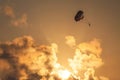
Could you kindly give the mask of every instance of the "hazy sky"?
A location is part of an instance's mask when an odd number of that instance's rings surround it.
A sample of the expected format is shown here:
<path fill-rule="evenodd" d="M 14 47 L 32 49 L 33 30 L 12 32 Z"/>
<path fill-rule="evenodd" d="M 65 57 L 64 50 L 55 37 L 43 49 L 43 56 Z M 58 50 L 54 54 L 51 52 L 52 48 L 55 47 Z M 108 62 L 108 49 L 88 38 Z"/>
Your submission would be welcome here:
<path fill-rule="evenodd" d="M 6 41 L 8 41 L 20 36 L 27 35 L 28 35 L 32 36 L 35 40 L 36 41 L 41 44 L 48 44 L 52 42 L 54 42 L 58 44 L 60 48 L 59 49 L 60 53 L 59 51 L 58 57 L 61 64 L 66 65 L 67 59 L 65 58 L 72 57 L 72 50 L 69 50 L 65 45 L 65 38 L 63 38 L 67 35 L 71 35 L 75 37 L 79 43 L 82 42 L 91 40 L 95 38 L 100 39 L 103 50 L 102 55 L 103 60 L 105 63 L 103 67 L 102 67 L 98 70 L 98 74 L 102 74 L 105 75 L 111 79 L 109 80 L 120 80 L 120 75 L 119 77 L 120 71 L 120 63 L 119 65 L 120 57 L 120 28 L 120 0 L 70 0 L 0 0 L 0 40 L 1 42 Z M 78 10 L 83 10 L 85 14 L 85 18 L 91 23 L 91 27 L 90 27 L 84 22 L 77 22 L 77 24 L 74 20 L 74 16 Z M 64 62 L 62 61 L 64 58 Z"/>

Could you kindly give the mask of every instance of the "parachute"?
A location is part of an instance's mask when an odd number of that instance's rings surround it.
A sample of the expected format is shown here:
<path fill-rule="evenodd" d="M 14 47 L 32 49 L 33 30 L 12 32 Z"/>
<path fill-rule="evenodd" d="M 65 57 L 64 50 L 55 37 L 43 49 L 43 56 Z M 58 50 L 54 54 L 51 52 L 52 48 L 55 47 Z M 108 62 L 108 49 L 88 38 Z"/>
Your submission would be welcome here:
<path fill-rule="evenodd" d="M 82 10 L 79 10 L 75 16 L 74 19 L 76 22 L 80 21 L 84 19 L 85 22 L 90 26 L 91 25 L 88 21 L 86 18 L 85 20 L 84 13 Z"/>
<path fill-rule="evenodd" d="M 75 16 L 75 18 L 74 18 L 76 22 L 82 20 L 84 17 L 83 12 L 84 14 L 84 12 L 80 10 L 80 12 L 79 10 Z"/>

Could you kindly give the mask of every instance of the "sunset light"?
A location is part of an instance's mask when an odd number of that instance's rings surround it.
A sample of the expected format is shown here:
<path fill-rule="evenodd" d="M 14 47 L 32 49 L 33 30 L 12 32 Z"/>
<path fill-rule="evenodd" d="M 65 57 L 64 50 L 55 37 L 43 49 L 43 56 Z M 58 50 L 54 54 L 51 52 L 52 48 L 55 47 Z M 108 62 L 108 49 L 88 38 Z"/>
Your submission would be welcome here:
<path fill-rule="evenodd" d="M 63 79 L 61 80 L 66 80 L 70 77 L 71 73 L 67 70 L 59 70 L 58 73 L 59 77 Z"/>
<path fill-rule="evenodd" d="M 0 0 L 0 80 L 120 80 L 120 66 L 119 62 L 120 60 L 120 24 L 120 0 Z"/>

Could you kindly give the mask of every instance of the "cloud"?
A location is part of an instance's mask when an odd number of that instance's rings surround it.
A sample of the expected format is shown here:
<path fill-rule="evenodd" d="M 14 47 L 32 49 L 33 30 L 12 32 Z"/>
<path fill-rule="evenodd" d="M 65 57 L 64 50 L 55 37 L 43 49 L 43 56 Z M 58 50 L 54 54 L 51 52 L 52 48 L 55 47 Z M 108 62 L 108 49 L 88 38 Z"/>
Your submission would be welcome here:
<path fill-rule="evenodd" d="M 0 67 L 0 79 L 1 77 L 5 77 L 5 76 L 7 73 L 8 71 L 9 73 L 10 68 L 10 64 L 6 61 L 2 59 L 0 59 L 0 64 L 2 64 Z M 6 71 L 6 72 L 5 72 L 5 71 Z"/>
<path fill-rule="evenodd" d="M 33 39 L 32 38 L 28 36 L 23 36 L 25 37 L 20 37 L 13 40 L 13 41 L 2 43 L 0 44 L 0 48 L 1 52 L 0 57 L 1 64 L 3 64 L 4 65 L 0 67 L 0 70 L 4 70 L 2 71 L 0 71 L 0 73 L 5 74 L 4 76 L 0 75 L 1 78 L 5 80 L 24 80 L 24 78 L 31 80 L 33 80 L 35 78 L 39 78 L 34 80 L 38 80 L 42 77 L 40 76 L 45 76 L 50 75 L 51 70 L 52 72 L 53 66 L 56 62 L 57 60 L 55 52 L 56 52 L 57 46 L 54 44 L 53 44 L 50 46 L 36 46 Z M 7 71 L 10 66 L 10 70 L 8 73 Z M 7 67 L 4 67 L 5 66 Z M 36 77 L 37 76 L 39 77 Z"/>
<path fill-rule="evenodd" d="M 72 70 L 73 71 L 70 71 L 63 66 L 58 63 L 56 54 L 58 50 L 58 45 L 55 43 L 50 44 L 52 45 L 40 45 L 36 43 L 35 43 L 33 38 L 29 36 L 22 36 L 24 37 L 19 37 L 11 41 L 0 43 L 0 65 L 1 63 L 0 70 L 0 79 L 3 80 L 109 80 L 108 78 L 101 76 L 100 77 L 95 75 L 95 73 L 96 69 L 102 66 L 103 64 L 102 58 L 100 56 L 101 54 L 99 53 L 101 48 L 100 43 L 96 38 L 95 40 L 88 42 L 84 42 L 84 46 L 82 42 L 78 45 L 73 45 L 77 48 L 73 48 L 75 49 L 75 54 L 73 58 L 69 59 L 69 63 Z M 81 49 L 83 45 L 84 49 Z M 88 48 L 92 47 L 91 48 L 91 49 Z M 65 76 L 66 74 L 67 76 L 67 77 Z M 75 38 L 73 41 L 74 42 Z M 71 40 L 71 37 L 70 38 Z"/>
<path fill-rule="evenodd" d="M 13 7 L 7 5 L 7 7 L 6 5 L 3 9 L 5 15 L 9 17 L 10 17 L 10 21 L 11 25 L 15 26 L 16 27 L 23 26 L 27 26 L 28 25 L 27 14 L 25 13 L 21 14 L 21 16 L 17 17 L 16 15 L 18 14 L 16 14 L 14 9 L 13 8 Z"/>
<path fill-rule="evenodd" d="M 15 18 L 15 13 L 12 7 L 11 7 L 7 5 L 7 6 L 4 7 L 4 11 L 5 15 L 10 17 L 11 18 Z"/>
<path fill-rule="evenodd" d="M 65 37 L 66 41 L 66 44 L 70 46 L 70 47 L 74 47 L 76 45 L 76 41 L 74 37 L 72 36 L 67 36 Z"/>
<path fill-rule="evenodd" d="M 16 27 L 21 26 L 27 25 L 26 26 L 28 25 L 27 18 L 27 14 L 21 14 L 23 15 L 19 18 L 11 21 L 11 24 Z"/>
<path fill-rule="evenodd" d="M 88 53 L 92 52 L 90 53 L 97 55 L 95 56 L 100 56 L 102 51 L 101 45 L 99 40 L 97 39 L 96 39 L 92 40 L 93 41 L 86 43 L 88 42 L 84 42 L 80 44 L 77 46 L 80 50 L 81 52 L 85 53 L 89 52 Z"/>
<path fill-rule="evenodd" d="M 98 78 L 100 77 L 95 76 L 95 72 L 97 68 L 101 67 L 104 63 L 102 60 L 101 56 L 100 58 L 102 50 L 102 49 L 100 45 L 100 43 L 98 39 L 95 39 L 89 42 L 84 42 L 79 44 L 74 47 L 76 47 L 75 50 L 75 54 L 73 58 L 69 59 L 68 58 L 69 64 L 71 67 L 74 74 L 81 80 L 99 80 Z M 68 38 L 70 41 L 72 40 Z M 71 37 L 72 39 L 72 36 Z"/>

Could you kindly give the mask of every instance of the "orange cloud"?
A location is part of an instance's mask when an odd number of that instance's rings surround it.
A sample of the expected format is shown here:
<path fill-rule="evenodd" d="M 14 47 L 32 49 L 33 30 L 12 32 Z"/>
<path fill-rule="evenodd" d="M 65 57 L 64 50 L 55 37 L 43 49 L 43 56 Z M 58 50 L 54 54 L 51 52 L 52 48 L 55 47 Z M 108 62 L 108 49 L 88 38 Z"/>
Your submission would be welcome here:
<path fill-rule="evenodd" d="M 28 22 L 27 21 L 27 14 L 23 13 L 25 14 L 21 14 L 21 16 L 19 17 L 16 16 L 14 9 L 10 6 L 5 6 L 3 10 L 4 10 L 4 13 L 5 15 L 10 17 L 10 21 L 12 25 L 16 27 L 23 26 L 27 26 Z"/>
<path fill-rule="evenodd" d="M 65 37 L 66 41 L 66 44 L 70 46 L 71 47 L 77 46 L 76 45 L 76 41 L 74 37 L 72 36 L 67 36 Z"/>
<path fill-rule="evenodd" d="M 5 6 L 4 8 L 4 12 L 6 16 L 8 16 L 12 18 L 15 18 L 15 14 L 13 8 L 9 6 Z"/>
<path fill-rule="evenodd" d="M 21 14 L 23 15 L 19 18 L 11 21 L 11 24 L 16 27 L 19 26 L 23 26 L 28 24 L 27 21 L 27 14 Z"/>
<path fill-rule="evenodd" d="M 102 61 L 101 54 L 101 49 L 100 42 L 96 39 L 89 42 L 84 42 L 79 44 L 73 45 L 75 46 L 74 51 L 75 49 L 75 54 L 72 59 L 68 59 L 70 67 L 71 67 L 71 71 L 67 69 L 65 69 L 65 67 L 61 65 L 57 62 L 57 58 L 56 54 L 58 50 L 58 45 L 54 43 L 53 43 L 50 45 L 40 45 L 35 43 L 32 37 L 28 36 L 22 36 L 24 37 L 19 37 L 13 40 L 8 42 L 0 43 L 0 65 L 1 63 L 0 70 L 0 76 L 1 80 L 109 80 L 109 79 L 103 76 L 96 76 L 96 69 L 102 66 L 104 62 Z M 70 37 L 66 40 L 70 39 L 70 45 L 72 40 L 72 43 L 75 43 L 75 38 L 72 37 L 72 36 L 68 36 Z M 1 75 L 2 73 L 2 77 Z M 63 55 L 64 57 L 64 54 Z"/>

